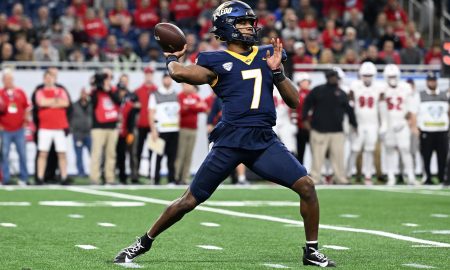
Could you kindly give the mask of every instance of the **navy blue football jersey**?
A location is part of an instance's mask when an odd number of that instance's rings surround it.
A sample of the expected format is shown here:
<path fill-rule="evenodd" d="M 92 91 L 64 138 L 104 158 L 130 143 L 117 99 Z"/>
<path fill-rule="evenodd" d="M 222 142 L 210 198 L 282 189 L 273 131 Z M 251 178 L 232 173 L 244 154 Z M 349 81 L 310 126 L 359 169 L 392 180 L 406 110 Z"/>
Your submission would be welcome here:
<path fill-rule="evenodd" d="M 271 127 L 275 125 L 276 121 L 276 114 L 273 96 L 273 81 L 272 72 L 266 62 L 266 53 L 268 49 L 273 56 L 273 45 L 267 45 L 263 46 L 252 46 L 253 50 L 247 55 L 242 55 L 228 50 L 220 51 L 216 51 L 200 52 L 195 63 L 212 71 L 217 75 L 216 79 L 211 85 L 212 89 L 223 102 L 222 115 L 222 121 L 230 124 L 234 126 L 247 127 Z M 282 61 L 285 61 L 287 57 L 283 49 Z"/>

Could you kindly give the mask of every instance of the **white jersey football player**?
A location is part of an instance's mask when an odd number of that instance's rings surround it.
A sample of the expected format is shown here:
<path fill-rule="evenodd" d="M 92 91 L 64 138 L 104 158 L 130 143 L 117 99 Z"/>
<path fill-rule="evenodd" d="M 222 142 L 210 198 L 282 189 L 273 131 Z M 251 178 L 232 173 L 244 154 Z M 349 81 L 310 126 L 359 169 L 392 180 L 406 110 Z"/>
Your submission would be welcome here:
<path fill-rule="evenodd" d="M 386 153 L 386 166 L 388 178 L 387 185 L 396 185 L 395 172 L 399 160 L 395 154 L 396 149 L 399 152 L 404 170 L 407 176 L 408 184 L 413 185 L 417 183 L 414 174 L 412 157 L 410 151 L 411 129 L 407 119 L 415 119 L 415 114 L 417 110 L 413 92 L 409 84 L 405 82 L 400 81 L 400 70 L 395 64 L 388 64 L 384 70 L 384 77 L 386 82 L 385 87 L 385 101 L 381 108 L 382 124 L 380 129 L 380 133 L 384 138 L 384 142 Z M 415 125 L 415 121 L 411 121 L 411 125 Z"/>
<path fill-rule="evenodd" d="M 292 112 L 288 105 L 284 101 L 277 90 L 273 91 L 274 95 L 274 100 L 276 108 L 277 117 L 276 121 L 276 125 L 274 128 L 275 132 L 286 147 L 291 153 L 296 153 L 296 136 L 297 128 L 292 119 L 291 114 Z"/>
<path fill-rule="evenodd" d="M 355 113 L 358 125 L 357 133 L 352 135 L 351 146 L 351 153 L 348 160 L 347 171 L 348 177 L 351 177 L 352 171 L 359 153 L 363 150 L 363 165 L 362 169 L 364 176 L 366 185 L 372 184 L 372 173 L 374 166 L 374 153 L 378 137 L 379 123 L 379 101 L 383 99 L 382 86 L 375 81 L 377 70 L 374 64 L 370 62 L 364 62 L 359 69 L 359 80 L 353 81 L 350 87 L 350 99 L 353 101 Z"/>

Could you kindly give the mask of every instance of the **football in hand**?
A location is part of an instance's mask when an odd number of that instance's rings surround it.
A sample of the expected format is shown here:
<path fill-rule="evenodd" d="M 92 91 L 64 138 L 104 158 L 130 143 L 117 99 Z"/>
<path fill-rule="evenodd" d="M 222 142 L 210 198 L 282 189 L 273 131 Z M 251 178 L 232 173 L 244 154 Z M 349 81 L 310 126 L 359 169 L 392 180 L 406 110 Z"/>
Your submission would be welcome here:
<path fill-rule="evenodd" d="M 180 28 L 173 24 L 167 23 L 158 23 L 154 29 L 154 36 L 156 40 L 159 44 L 164 52 L 174 53 L 172 52 L 182 51 L 186 42 L 186 38 L 184 34 Z"/>

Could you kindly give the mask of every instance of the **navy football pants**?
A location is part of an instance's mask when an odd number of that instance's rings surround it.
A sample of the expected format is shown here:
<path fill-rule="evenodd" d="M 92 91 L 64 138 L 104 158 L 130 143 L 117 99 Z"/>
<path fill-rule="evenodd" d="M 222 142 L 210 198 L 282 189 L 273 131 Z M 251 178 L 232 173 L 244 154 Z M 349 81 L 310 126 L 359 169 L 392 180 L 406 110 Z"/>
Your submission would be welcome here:
<path fill-rule="evenodd" d="M 227 176 L 235 169 L 238 164 L 243 163 L 249 168 L 260 176 L 265 179 L 289 188 L 300 178 L 307 175 L 307 171 L 279 140 L 265 149 L 259 150 L 248 150 L 237 148 L 215 147 L 208 154 L 195 176 L 190 186 L 191 191 L 199 204 L 206 201 Z"/>

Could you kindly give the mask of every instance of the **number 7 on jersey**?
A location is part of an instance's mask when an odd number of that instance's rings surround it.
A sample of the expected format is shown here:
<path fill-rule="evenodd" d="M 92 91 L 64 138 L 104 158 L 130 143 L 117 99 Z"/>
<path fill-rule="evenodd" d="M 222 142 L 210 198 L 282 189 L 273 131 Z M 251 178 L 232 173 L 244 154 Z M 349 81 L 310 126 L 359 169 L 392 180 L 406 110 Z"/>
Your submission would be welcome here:
<path fill-rule="evenodd" d="M 251 79 L 255 79 L 254 87 L 254 91 L 250 109 L 258 109 L 259 107 L 261 95 L 262 87 L 262 76 L 261 69 L 253 69 L 249 70 L 246 70 L 242 71 L 242 76 L 244 80 Z"/>

